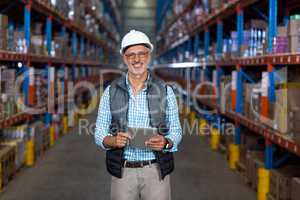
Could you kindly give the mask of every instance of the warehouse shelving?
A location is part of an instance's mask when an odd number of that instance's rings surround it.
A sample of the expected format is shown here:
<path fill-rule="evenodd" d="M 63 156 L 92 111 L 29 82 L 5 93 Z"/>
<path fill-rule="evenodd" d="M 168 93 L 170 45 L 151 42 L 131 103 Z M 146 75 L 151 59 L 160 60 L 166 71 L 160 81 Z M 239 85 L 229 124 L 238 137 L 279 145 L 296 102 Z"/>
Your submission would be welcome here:
<path fill-rule="evenodd" d="M 217 104 L 196 97 L 198 103 L 205 107 L 216 110 L 212 117 L 208 115 L 198 113 L 197 116 L 208 121 L 212 120 L 218 123 L 222 120 L 231 121 L 235 124 L 234 146 L 238 149 L 241 144 L 241 128 L 246 128 L 254 133 L 263 137 L 265 142 L 264 163 L 266 170 L 271 170 L 276 168 L 278 158 L 275 158 L 275 149 L 279 148 L 288 154 L 291 153 L 296 156 L 300 157 L 300 144 L 288 136 L 270 127 L 265 123 L 261 121 L 256 122 L 249 119 L 243 114 L 243 83 L 247 81 L 254 82 L 247 72 L 266 72 L 268 79 L 268 85 L 267 96 L 263 96 L 260 105 L 260 117 L 267 118 L 269 106 L 275 101 L 275 68 L 294 67 L 300 62 L 300 53 L 283 53 L 273 54 L 273 40 L 276 36 L 279 15 L 283 15 L 285 21 L 284 22 L 287 28 L 287 11 L 296 5 L 299 9 L 299 1 L 294 1 L 280 2 L 276 0 L 266 0 L 262 1 L 252 0 L 248 1 L 244 0 L 232 0 L 209 13 L 203 14 L 202 19 L 197 21 L 193 19 L 186 23 L 187 34 L 182 34 L 170 40 L 168 32 L 171 26 L 167 26 L 162 35 L 158 35 L 159 44 L 159 49 L 156 61 L 158 67 L 156 70 L 157 74 L 167 80 L 178 82 L 186 90 L 183 94 L 187 105 L 194 113 L 193 104 L 190 100 L 196 96 L 192 95 L 195 84 L 213 80 L 216 85 L 217 90 L 220 90 L 221 84 L 221 79 L 225 73 L 232 72 L 236 72 L 235 89 L 231 90 L 233 99 L 232 106 L 232 110 L 223 111 Z M 241 56 L 241 47 L 243 43 L 243 36 L 245 28 L 245 21 L 252 18 L 254 12 L 257 14 L 254 19 L 260 18 L 267 19 L 268 23 L 268 30 L 266 51 L 263 55 L 255 56 Z M 231 55 L 231 57 L 223 57 L 223 42 L 226 38 L 225 34 L 232 30 L 236 30 L 238 55 Z M 210 51 L 212 38 L 216 41 L 214 51 Z M 260 8 L 268 6 L 268 9 L 263 11 L 256 8 L 263 4 Z M 215 73 L 216 77 L 210 77 L 210 75 L 213 69 Z M 256 75 L 255 80 L 262 80 L 261 75 L 258 79 Z M 278 9 L 282 9 L 283 13 L 278 13 Z M 238 158 L 234 164 L 239 165 Z M 190 99 L 187 98 L 186 94 L 190 94 Z M 268 17 L 263 13 L 268 11 Z M 250 7 L 254 11 L 250 14 Z M 263 191 L 264 198 L 267 191 Z M 196 63 L 187 63 L 195 60 Z M 195 79 L 190 82 L 188 78 Z M 176 21 L 181 19 L 175 17 Z M 261 191 L 257 192 L 261 195 Z"/>
<path fill-rule="evenodd" d="M 65 64 L 66 66 L 75 65 L 82 65 L 94 67 L 102 67 L 104 68 L 116 66 L 114 65 L 104 64 L 98 61 L 93 61 L 77 59 L 69 58 L 61 58 L 48 56 L 42 55 L 29 54 L 6 51 L 0 50 L 0 61 L 11 61 L 15 62 L 18 61 L 26 63 L 29 61 L 32 63 L 51 63 L 52 65 Z"/>
<path fill-rule="evenodd" d="M 95 87 L 99 93 L 100 81 L 100 70 L 116 68 L 117 66 L 112 58 L 116 51 L 116 46 L 119 39 L 119 26 L 121 23 L 117 6 L 114 0 L 104 1 L 106 7 L 110 5 L 112 13 L 115 17 L 117 24 L 109 24 L 108 21 L 114 22 L 114 20 L 107 20 L 97 17 L 98 15 L 91 9 L 85 7 L 85 11 L 95 19 L 100 31 L 100 36 L 90 32 L 74 20 L 69 19 L 64 15 L 67 13 L 60 13 L 48 1 L 28 0 L 14 0 L 13 2 L 7 1 L 3 1 L 0 5 L 5 13 L 0 14 L 7 14 L 9 19 L 8 29 L 13 24 L 19 30 L 21 29 L 26 44 L 27 50 L 23 52 L 16 52 L 8 49 L 0 50 L 0 62 L 6 64 L 8 69 L 14 69 L 17 76 L 25 75 L 22 84 L 21 99 L 28 108 L 16 108 L 17 112 L 16 114 L 4 116 L 0 121 L 1 135 L 4 130 L 13 128 L 21 124 L 30 126 L 41 120 L 49 137 L 50 147 L 54 145 L 56 140 L 61 133 L 57 133 L 58 128 L 64 126 L 64 134 L 66 134 L 66 129 L 74 127 L 78 115 L 74 114 L 75 104 L 81 108 L 86 106 L 86 100 L 81 97 L 83 93 L 87 92 L 86 88 L 80 87 L 76 88 L 76 94 L 71 94 L 69 86 L 73 87 L 80 82 L 87 82 Z M 42 24 L 43 29 L 41 34 L 45 42 L 44 44 L 45 52 L 38 54 L 32 52 L 32 26 L 38 24 Z M 65 39 L 70 46 L 70 52 L 68 56 L 58 56 L 53 54 L 54 48 L 52 42 L 57 34 Z M 34 147 L 35 142 L 31 135 L 23 141 L 26 142 L 26 166 L 33 166 L 35 158 Z M 37 92 L 42 92 L 37 90 L 35 70 L 43 80 L 39 90 L 45 90 L 48 96 L 47 100 L 40 102 L 44 105 L 37 105 Z M 98 94 L 92 93 L 88 101 L 91 103 L 95 101 Z M 2 182 L 2 171 L 0 174 L 0 191 L 7 183 Z M 101 81 L 105 82 L 113 78 L 107 74 Z M 30 112 L 30 108 L 38 108 L 40 112 L 36 113 Z M 4 154 L 4 159 L 0 159 L 0 162 L 6 162 L 6 158 Z M 16 12 L 23 10 L 23 16 Z M 110 12 L 108 9 L 103 12 Z M 12 7 L 17 8 L 12 11 Z M 41 152 L 36 152 L 38 156 Z M 61 48 L 69 48 L 64 46 Z"/>
<path fill-rule="evenodd" d="M 290 54 L 291 53 L 287 53 L 283 54 L 279 54 L 269 55 L 260 56 L 245 58 L 238 58 L 224 59 L 220 59 L 213 61 L 203 61 L 195 65 L 200 66 L 217 66 L 217 65 L 222 67 L 229 66 L 235 66 L 239 64 L 246 67 L 249 66 L 268 66 L 269 64 L 274 65 L 295 65 L 299 64 L 300 60 L 300 53 L 296 53 Z M 184 66 L 184 64 L 181 65 Z"/>
<path fill-rule="evenodd" d="M 96 19 L 97 23 L 103 27 L 108 34 L 110 38 L 114 40 L 114 42 L 117 42 L 118 41 L 115 35 L 110 31 L 108 27 L 109 25 L 101 19 L 96 16 L 96 14 L 91 8 L 87 7 L 86 6 L 87 13 L 88 13 Z"/>
<path fill-rule="evenodd" d="M 251 5 L 258 1 L 259 0 L 251 0 L 247 1 L 241 0 L 234 0 L 229 3 L 228 3 L 221 8 L 215 11 L 214 11 L 207 16 L 206 15 L 204 20 L 192 27 L 193 28 L 189 31 L 188 35 L 185 35 L 180 39 L 177 38 L 171 41 L 170 43 L 163 46 L 158 54 L 158 56 L 162 56 L 163 55 L 172 49 L 173 49 L 179 46 L 185 42 L 191 37 L 195 36 L 196 33 L 203 31 L 207 31 L 207 27 L 211 26 L 218 23 L 223 19 L 246 7 Z M 177 20 L 189 11 L 195 6 L 196 1 L 191 1 L 191 4 L 178 16 L 173 19 Z M 162 32 L 161 37 L 167 36 L 166 35 L 166 34 L 171 26 L 171 25 Z M 174 21 L 171 23 L 174 24 Z"/>
<path fill-rule="evenodd" d="M 112 10 L 112 13 L 115 19 L 117 27 L 119 27 L 121 24 L 121 15 L 119 10 L 120 6 L 118 2 L 119 1 L 111 0 L 106 0 L 109 4 Z"/>
<path fill-rule="evenodd" d="M 0 123 L 0 127 L 1 129 L 5 128 L 10 127 L 21 122 L 28 121 L 29 121 L 33 118 L 32 117 L 30 114 L 26 113 L 20 113 L 18 114 L 17 114 L 8 118 L 8 119 L 1 120 Z"/>
<path fill-rule="evenodd" d="M 170 22 L 157 34 L 161 37 L 163 37 L 168 31 L 173 24 L 184 15 L 188 12 L 190 12 L 193 7 L 196 3 L 197 2 L 196 0 L 192 0 L 184 9 L 182 12 L 172 18 L 171 22 Z M 164 8 L 167 9 L 167 8 L 168 7 Z"/>
<path fill-rule="evenodd" d="M 64 26 L 65 27 L 83 36 L 95 44 L 102 46 L 105 50 L 109 51 L 113 51 L 115 47 L 116 46 L 111 47 L 107 46 L 106 42 L 101 39 L 98 38 L 82 29 L 82 27 L 74 22 L 74 21 L 67 19 L 49 5 L 40 1 L 34 0 L 24 0 L 25 6 L 26 4 L 29 9 L 32 9 L 31 8 L 40 13 L 44 15 L 49 16 L 51 20 L 53 19 Z M 114 38 L 110 33 L 109 35 L 114 39 Z M 108 30 L 109 29 L 105 26 L 106 30 Z"/>

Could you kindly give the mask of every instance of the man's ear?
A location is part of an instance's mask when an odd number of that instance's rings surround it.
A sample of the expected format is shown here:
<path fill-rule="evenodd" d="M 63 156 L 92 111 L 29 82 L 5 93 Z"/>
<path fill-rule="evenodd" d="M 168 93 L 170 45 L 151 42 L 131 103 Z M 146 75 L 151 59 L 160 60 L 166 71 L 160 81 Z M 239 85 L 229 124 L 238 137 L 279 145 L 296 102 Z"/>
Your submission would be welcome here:
<path fill-rule="evenodd" d="M 128 65 L 128 64 L 125 54 L 122 55 L 123 62 L 127 65 Z"/>

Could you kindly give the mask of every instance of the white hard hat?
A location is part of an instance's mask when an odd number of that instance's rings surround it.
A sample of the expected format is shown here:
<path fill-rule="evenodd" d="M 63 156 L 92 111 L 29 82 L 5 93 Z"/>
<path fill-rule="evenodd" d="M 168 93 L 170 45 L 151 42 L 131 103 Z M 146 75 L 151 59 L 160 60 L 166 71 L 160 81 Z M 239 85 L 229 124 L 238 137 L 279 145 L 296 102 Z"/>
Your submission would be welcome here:
<path fill-rule="evenodd" d="M 133 30 L 132 30 L 124 36 L 122 40 L 121 45 L 120 54 L 122 55 L 125 48 L 133 45 L 144 44 L 149 48 L 152 53 L 153 47 L 153 46 L 150 41 L 148 37 L 145 33 L 139 31 Z"/>

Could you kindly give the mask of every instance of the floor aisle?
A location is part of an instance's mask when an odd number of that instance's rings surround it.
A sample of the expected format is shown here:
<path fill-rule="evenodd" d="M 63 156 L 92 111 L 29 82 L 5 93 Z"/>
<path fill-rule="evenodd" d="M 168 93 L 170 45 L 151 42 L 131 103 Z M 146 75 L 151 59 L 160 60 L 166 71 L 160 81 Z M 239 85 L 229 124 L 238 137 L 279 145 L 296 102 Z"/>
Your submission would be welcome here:
<path fill-rule="evenodd" d="M 83 135 L 79 136 L 78 131 L 74 130 L 72 134 L 59 139 L 54 148 L 50 150 L 41 158 L 37 162 L 35 166 L 21 171 L 0 196 L 0 200 L 98 200 L 105 200 L 109 199 L 110 184 L 109 184 L 110 178 L 106 171 L 104 159 L 105 153 L 97 148 L 95 144 L 92 136 Z M 255 192 L 244 185 L 240 177 L 235 173 L 230 171 L 227 166 L 224 155 L 209 150 L 208 145 L 196 136 L 185 136 L 179 150 L 181 151 L 176 154 L 176 169 L 171 178 L 172 186 L 173 200 L 237 200 L 241 199 L 246 200 L 255 200 Z M 89 118 L 92 123 L 95 119 L 95 116 L 91 115 Z"/>

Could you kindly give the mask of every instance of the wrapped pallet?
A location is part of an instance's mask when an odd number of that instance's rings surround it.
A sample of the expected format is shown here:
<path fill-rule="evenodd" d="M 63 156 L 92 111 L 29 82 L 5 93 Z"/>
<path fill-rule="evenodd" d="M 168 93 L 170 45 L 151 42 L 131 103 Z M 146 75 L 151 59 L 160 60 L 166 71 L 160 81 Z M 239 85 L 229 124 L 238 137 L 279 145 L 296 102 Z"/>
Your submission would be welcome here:
<path fill-rule="evenodd" d="M 276 170 L 272 170 L 271 172 L 270 189 L 270 195 L 276 200 L 291 200 L 292 190 L 292 181 L 293 177 L 299 177 L 300 175 L 300 167 L 296 165 L 296 166 L 290 165 L 292 166 L 286 166 L 282 168 Z"/>
<path fill-rule="evenodd" d="M 0 143 L 3 145 L 10 146 L 14 148 L 15 150 L 15 168 L 17 171 L 23 166 L 25 159 L 25 149 L 26 145 L 25 144 L 25 140 L 21 139 L 15 139 L 13 140 L 7 140 L 3 142 Z"/>
<path fill-rule="evenodd" d="M 264 152 L 262 151 L 248 151 L 246 157 L 246 175 L 248 182 L 255 191 L 257 189 L 258 177 L 258 169 L 264 167 Z"/>
<path fill-rule="evenodd" d="M 293 178 L 291 188 L 291 200 L 298 200 L 300 196 L 300 178 Z"/>
<path fill-rule="evenodd" d="M 290 83 L 286 84 L 283 84 L 279 85 L 277 90 L 276 91 L 276 101 L 274 119 L 275 117 L 275 128 L 280 132 L 285 135 L 296 138 L 294 139 L 298 141 L 299 141 L 300 126 L 299 122 L 300 118 L 300 101 L 299 103 L 300 95 L 300 83 Z"/>

